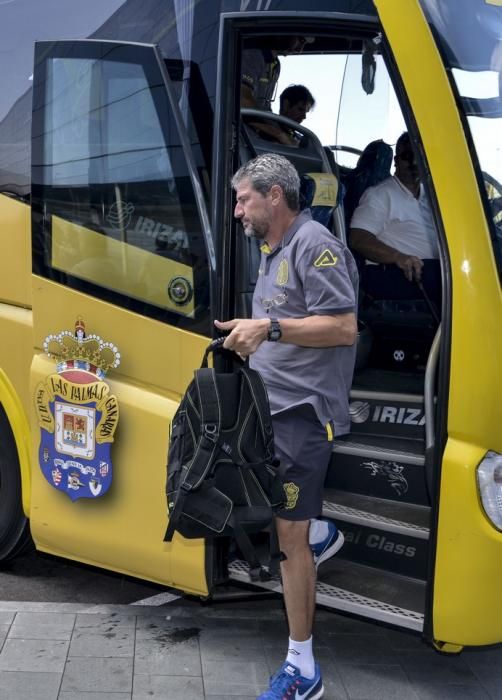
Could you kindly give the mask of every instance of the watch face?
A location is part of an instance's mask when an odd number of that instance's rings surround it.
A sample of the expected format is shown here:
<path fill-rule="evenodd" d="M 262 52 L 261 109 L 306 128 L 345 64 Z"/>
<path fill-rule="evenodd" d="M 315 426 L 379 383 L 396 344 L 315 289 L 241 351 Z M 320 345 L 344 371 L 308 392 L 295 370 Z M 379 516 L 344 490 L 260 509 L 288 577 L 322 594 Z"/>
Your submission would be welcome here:
<path fill-rule="evenodd" d="M 268 334 L 268 340 L 274 342 L 279 341 L 282 336 L 280 325 L 278 321 L 274 319 L 272 319 L 270 324 L 270 328 Z"/>

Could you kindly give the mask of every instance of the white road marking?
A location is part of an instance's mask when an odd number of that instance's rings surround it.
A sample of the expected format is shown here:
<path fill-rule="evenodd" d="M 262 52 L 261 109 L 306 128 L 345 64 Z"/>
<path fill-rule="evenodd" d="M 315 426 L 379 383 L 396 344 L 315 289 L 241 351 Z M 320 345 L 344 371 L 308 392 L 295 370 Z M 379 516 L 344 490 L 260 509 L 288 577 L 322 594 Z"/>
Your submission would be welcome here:
<path fill-rule="evenodd" d="M 181 598 L 181 595 L 179 595 L 167 592 L 164 592 L 129 604 L 131 605 L 154 606 L 160 606 L 172 602 Z"/>

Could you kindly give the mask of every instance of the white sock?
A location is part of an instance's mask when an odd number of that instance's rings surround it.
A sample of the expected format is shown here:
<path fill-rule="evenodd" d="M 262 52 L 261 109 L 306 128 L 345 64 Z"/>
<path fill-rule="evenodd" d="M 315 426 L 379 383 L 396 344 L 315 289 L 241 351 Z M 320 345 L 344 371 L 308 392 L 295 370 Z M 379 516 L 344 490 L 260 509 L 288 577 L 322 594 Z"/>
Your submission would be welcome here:
<path fill-rule="evenodd" d="M 329 531 L 328 527 L 328 523 L 326 520 L 312 519 L 310 520 L 309 537 L 309 544 L 312 545 L 316 544 L 324 540 L 328 535 Z"/>
<path fill-rule="evenodd" d="M 288 647 L 288 652 L 286 662 L 291 663 L 299 669 L 302 676 L 309 679 L 313 678 L 315 674 L 315 664 L 312 651 L 312 635 L 308 640 L 300 642 L 289 638 Z"/>

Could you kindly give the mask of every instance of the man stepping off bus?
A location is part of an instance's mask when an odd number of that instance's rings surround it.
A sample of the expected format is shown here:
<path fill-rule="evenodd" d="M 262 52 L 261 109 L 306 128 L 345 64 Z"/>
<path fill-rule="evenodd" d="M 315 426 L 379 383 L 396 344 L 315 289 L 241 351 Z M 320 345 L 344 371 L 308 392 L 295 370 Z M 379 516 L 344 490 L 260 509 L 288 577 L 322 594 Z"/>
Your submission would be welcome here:
<path fill-rule="evenodd" d="M 287 503 L 276 519 L 280 547 L 284 557 L 280 567 L 290 635 L 286 660 L 270 681 L 270 688 L 259 696 L 259 700 L 280 700 L 284 697 L 300 697 L 304 700 L 318 700 L 324 693 L 320 669 L 313 656 L 312 641 L 317 566 L 337 552 L 343 543 L 343 536 L 332 522 L 318 519 L 322 512 L 322 492 L 332 450 L 332 439 L 350 431 L 348 400 L 355 360 L 357 276 L 356 264 L 349 250 L 323 226 L 312 219 L 308 211 L 299 212 L 299 176 L 293 165 L 284 157 L 274 154 L 264 154 L 245 164 L 233 177 L 232 184 L 236 192 L 235 217 L 240 219 L 246 235 L 262 240 L 260 269 L 253 299 L 253 318 L 215 322 L 219 330 L 230 332 L 223 346 L 250 358 L 250 365 L 261 373 L 268 390 L 273 418 L 276 454 L 279 459 Z"/>

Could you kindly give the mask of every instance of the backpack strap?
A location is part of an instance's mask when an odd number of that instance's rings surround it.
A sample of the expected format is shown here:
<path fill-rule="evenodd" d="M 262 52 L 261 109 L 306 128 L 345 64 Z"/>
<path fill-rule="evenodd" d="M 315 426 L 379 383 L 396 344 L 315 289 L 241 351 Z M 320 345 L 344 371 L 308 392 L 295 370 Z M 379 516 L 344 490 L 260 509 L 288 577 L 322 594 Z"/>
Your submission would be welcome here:
<path fill-rule="evenodd" d="M 268 571 L 261 563 L 258 557 L 256 549 L 247 533 L 240 522 L 239 515 L 239 511 L 234 511 L 229 520 L 229 524 L 232 528 L 234 538 L 241 552 L 249 566 L 249 573 L 252 581 L 267 581 L 280 575 L 280 562 L 286 559 L 285 555 L 281 552 L 279 544 L 275 519 L 273 518 L 269 527 L 269 556 Z"/>
<path fill-rule="evenodd" d="M 270 411 L 267 391 L 262 378 L 258 372 L 244 368 L 240 369 L 245 378 L 256 406 L 263 436 L 270 453 L 271 460 L 275 461 L 273 446 L 273 428 Z M 243 532 L 249 543 L 248 549 L 244 542 L 240 542 L 237 535 L 236 539 L 242 552 L 250 565 L 250 575 L 252 580 L 266 580 L 278 576 L 280 572 L 280 563 L 283 559 L 278 540 L 275 518 L 273 518 L 270 525 L 269 551 L 270 555 L 268 573 L 256 559 L 256 553 L 247 535 Z M 238 536 L 238 528 L 234 528 Z"/>
<path fill-rule="evenodd" d="M 234 538 L 241 552 L 249 566 L 249 573 L 252 581 L 263 581 L 271 579 L 269 574 L 259 561 L 256 550 L 234 511 L 228 523 L 232 528 Z"/>
<path fill-rule="evenodd" d="M 200 435 L 192 460 L 188 467 L 181 487 L 187 490 L 198 488 L 214 458 L 221 429 L 221 408 L 214 369 L 200 369 L 195 371 L 195 381 L 199 397 L 200 415 L 201 422 Z"/>
<path fill-rule="evenodd" d="M 280 549 L 275 518 L 273 518 L 270 526 L 269 541 L 270 558 L 269 563 L 269 572 L 271 579 L 280 575 L 280 562 L 285 560 L 285 557 Z"/>
<path fill-rule="evenodd" d="M 257 408 L 258 416 L 265 443 L 270 453 L 269 458 L 274 460 L 273 443 L 273 427 L 270 412 L 268 396 L 262 377 L 258 372 L 242 367 L 241 371 L 247 382 L 254 401 Z"/>
<path fill-rule="evenodd" d="M 169 521 L 165 536 L 165 541 L 171 541 L 179 519 L 183 511 L 184 502 L 187 494 L 194 489 L 199 487 L 214 460 L 215 453 L 218 448 L 218 440 L 221 428 L 221 409 L 214 369 L 205 368 L 194 371 L 195 382 L 199 398 L 199 403 L 201 411 L 201 433 L 191 462 L 186 466 L 184 478 L 180 485 L 174 508 L 170 515 Z"/>
<path fill-rule="evenodd" d="M 227 337 L 219 337 L 221 338 L 214 339 L 206 348 L 201 365 L 201 368 L 208 368 L 208 357 L 210 353 L 222 348 L 223 345 Z"/>

